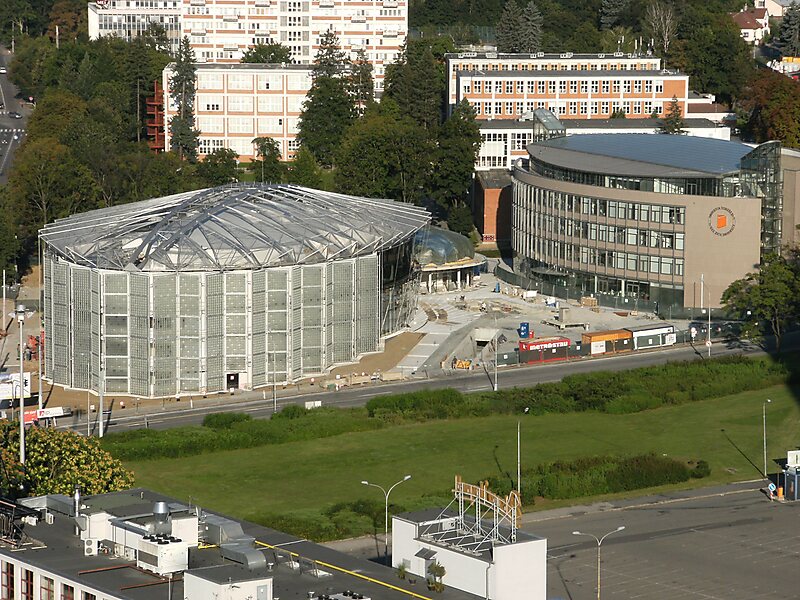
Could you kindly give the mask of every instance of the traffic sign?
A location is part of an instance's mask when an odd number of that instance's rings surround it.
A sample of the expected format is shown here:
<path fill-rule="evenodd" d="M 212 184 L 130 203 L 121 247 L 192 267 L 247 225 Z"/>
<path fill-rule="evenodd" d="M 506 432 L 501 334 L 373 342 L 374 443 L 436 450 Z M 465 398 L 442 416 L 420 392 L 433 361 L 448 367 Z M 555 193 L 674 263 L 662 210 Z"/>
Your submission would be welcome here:
<path fill-rule="evenodd" d="M 775 492 L 777 489 L 776 485 L 774 483 L 770 482 L 770 483 L 768 486 L 768 488 L 771 492 Z"/>
<path fill-rule="evenodd" d="M 705 343 L 705 346 L 710 347 L 712 346 L 712 344 L 711 340 L 707 340 Z"/>

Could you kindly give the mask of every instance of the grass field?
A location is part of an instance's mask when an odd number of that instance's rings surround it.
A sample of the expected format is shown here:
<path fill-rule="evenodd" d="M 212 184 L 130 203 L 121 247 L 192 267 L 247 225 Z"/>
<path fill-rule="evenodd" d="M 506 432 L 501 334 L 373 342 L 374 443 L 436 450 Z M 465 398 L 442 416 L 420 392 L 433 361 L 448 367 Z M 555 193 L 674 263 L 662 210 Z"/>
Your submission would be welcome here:
<path fill-rule="evenodd" d="M 135 472 L 137 484 L 228 514 L 255 520 L 263 514 L 314 514 L 336 503 L 365 499 L 382 499 L 378 491 L 359 484 L 365 479 L 387 486 L 409 473 L 414 477 L 392 492 L 392 501 L 405 506 L 418 506 L 423 495 L 447 495 L 455 473 L 470 481 L 516 469 L 516 416 L 492 417 L 429 422 L 323 439 L 171 459 L 127 463 Z M 771 398 L 767 416 L 770 468 L 773 472 L 779 468 L 772 460 L 784 457 L 787 449 L 797 448 L 800 413 L 794 392 L 783 385 L 764 390 L 626 415 L 587 413 L 522 417 L 522 462 L 527 465 L 588 455 L 609 454 L 638 454 L 651 451 L 683 459 L 705 459 L 711 464 L 711 477 L 686 483 L 697 486 L 758 478 L 763 459 L 762 440 L 762 401 Z"/>

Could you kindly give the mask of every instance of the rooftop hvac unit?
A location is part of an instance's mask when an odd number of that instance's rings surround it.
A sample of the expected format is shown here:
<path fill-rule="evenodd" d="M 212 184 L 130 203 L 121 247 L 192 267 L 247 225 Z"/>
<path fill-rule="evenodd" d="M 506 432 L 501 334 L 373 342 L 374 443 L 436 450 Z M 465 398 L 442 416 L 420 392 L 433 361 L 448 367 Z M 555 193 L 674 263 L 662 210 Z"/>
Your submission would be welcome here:
<path fill-rule="evenodd" d="M 486 58 L 489 59 L 496 59 L 498 56 L 496 52 L 487 52 L 486 54 Z"/>
<path fill-rule="evenodd" d="M 572 52 L 568 52 L 566 53 L 562 53 L 559 58 L 566 59 L 572 58 L 573 54 Z"/>
<path fill-rule="evenodd" d="M 622 52 L 616 52 L 612 54 L 614 55 L 612 56 L 617 57 L 623 57 L 624 55 L 624 53 Z"/>
<path fill-rule="evenodd" d="M 536 58 L 542 58 L 546 55 L 545 54 L 544 52 L 539 52 L 537 53 L 536 54 Z"/>
<path fill-rule="evenodd" d="M 90 538 L 84 540 L 84 556 L 97 556 L 98 552 L 99 540 Z"/>

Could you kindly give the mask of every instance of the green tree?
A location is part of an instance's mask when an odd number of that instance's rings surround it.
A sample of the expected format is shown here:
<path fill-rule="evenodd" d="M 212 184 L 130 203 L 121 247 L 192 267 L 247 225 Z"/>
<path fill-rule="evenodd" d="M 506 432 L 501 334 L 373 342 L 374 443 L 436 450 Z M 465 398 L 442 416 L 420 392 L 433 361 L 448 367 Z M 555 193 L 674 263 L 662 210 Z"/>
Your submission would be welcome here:
<path fill-rule="evenodd" d="M 290 183 L 314 189 L 322 189 L 322 180 L 319 166 L 316 161 L 313 154 L 303 147 L 301 147 L 295 154 L 293 160 L 289 162 L 286 175 L 287 182 Z"/>
<path fill-rule="evenodd" d="M 209 154 L 201 161 L 197 163 L 196 171 L 205 186 L 211 187 L 222 185 L 238 181 L 238 154 L 229 148 L 219 148 Z"/>
<path fill-rule="evenodd" d="M 743 335 L 754 340 L 762 339 L 765 334 L 773 334 L 779 352 L 783 335 L 788 325 L 797 320 L 800 315 L 798 308 L 798 298 L 800 298 L 800 268 L 798 268 L 798 252 L 796 248 L 789 253 L 789 258 L 775 254 L 764 256 L 758 271 L 747 274 L 744 278 L 734 281 L 725 291 L 722 296 L 722 302 L 730 313 L 743 322 Z"/>
<path fill-rule="evenodd" d="M 781 22 L 777 37 L 776 44 L 784 55 L 794 57 L 800 56 L 800 6 L 794 1 L 790 6 L 785 9 L 783 18 Z"/>
<path fill-rule="evenodd" d="M 258 137 L 252 140 L 255 147 L 258 160 L 253 161 L 250 166 L 251 170 L 258 175 L 260 173 L 261 183 L 278 183 L 282 182 L 284 174 L 284 167 L 281 161 L 282 154 L 279 144 L 275 139 L 268 137 Z"/>
<path fill-rule="evenodd" d="M 526 42 L 524 37 L 523 12 L 516 0 L 507 0 L 502 13 L 496 25 L 496 36 L 498 51 L 502 52 L 511 53 L 521 52 Z"/>
<path fill-rule="evenodd" d="M 620 20 L 628 5 L 630 0 L 602 0 L 600 11 L 600 25 L 601 29 L 609 29 L 615 26 Z"/>
<path fill-rule="evenodd" d="M 543 26 L 543 18 L 541 13 L 534 0 L 530 0 L 522 11 L 521 19 L 520 34 L 522 43 L 520 47 L 520 52 L 531 53 L 539 52 L 542 44 Z"/>
<path fill-rule="evenodd" d="M 395 62 L 387 67 L 385 79 L 386 92 L 385 96 L 392 99 L 399 108 L 400 112 L 426 129 L 433 129 L 440 123 L 445 92 L 445 76 L 441 59 L 437 59 L 432 46 L 426 41 L 418 41 L 408 40 Z"/>
<path fill-rule="evenodd" d="M 346 84 L 342 79 L 323 75 L 315 78 L 304 102 L 298 126 L 298 137 L 300 144 L 308 149 L 323 166 L 334 165 L 335 155 L 345 133 L 354 121 L 356 114 L 353 100 L 347 89 Z"/>
<path fill-rule="evenodd" d="M 406 118 L 396 119 L 392 116 L 373 111 L 355 123 L 344 137 L 337 159 L 337 168 L 335 172 L 335 184 L 338 192 L 373 197 L 383 197 L 411 203 L 419 202 L 430 176 L 433 147 L 425 130 Z"/>
<path fill-rule="evenodd" d="M 125 469 L 121 463 L 100 447 L 99 438 L 81 436 L 74 432 L 47 428 L 34 428 L 27 430 L 25 438 L 26 461 L 23 469 L 19 462 L 19 429 L 14 422 L 0 420 L 0 458 L 5 466 L 0 471 L 0 490 L 15 498 L 26 495 L 71 494 L 77 483 L 84 494 L 98 494 L 127 489 L 133 486 L 134 480 L 133 473 Z"/>
<path fill-rule="evenodd" d="M 457 205 L 465 200 L 468 194 L 481 141 L 480 129 L 475 117 L 475 111 L 466 100 L 462 100 L 455 108 L 452 114 L 439 129 L 437 149 L 435 159 L 433 196 L 442 207 Z"/>
<path fill-rule="evenodd" d="M 447 215 L 447 223 L 449 229 L 468 237 L 470 236 L 473 230 L 473 218 L 472 211 L 468 205 L 462 201 L 450 206 Z"/>
<path fill-rule="evenodd" d="M 676 97 L 673 97 L 668 107 L 663 120 L 660 126 L 660 132 L 666 134 L 678 134 L 678 135 L 686 133 L 683 128 L 684 122 L 680 105 Z"/>
<path fill-rule="evenodd" d="M 28 139 L 33 140 L 45 137 L 51 138 L 69 129 L 72 123 L 83 118 L 87 113 L 87 105 L 85 101 L 74 93 L 62 89 L 54 88 L 48 90 L 40 99 L 28 123 Z"/>
<path fill-rule="evenodd" d="M 176 107 L 176 113 L 170 120 L 171 149 L 176 152 L 181 160 L 187 159 L 192 162 L 196 161 L 197 155 L 199 133 L 195 128 L 194 106 L 196 87 L 195 77 L 196 73 L 194 53 L 190 46 L 188 37 L 184 37 L 181 41 L 169 82 L 170 86 L 170 95 Z"/>
<path fill-rule="evenodd" d="M 768 69 L 760 69 L 744 92 L 740 101 L 740 106 L 748 114 L 746 130 L 755 141 L 760 142 L 771 140 L 780 140 L 783 145 L 794 148 L 800 148 L 800 82 Z"/>
<path fill-rule="evenodd" d="M 88 35 L 88 14 L 86 3 L 81 0 L 56 0 L 53 4 L 49 14 L 49 22 L 47 32 L 48 37 L 52 39 L 56 39 L 56 27 L 58 27 L 58 34 L 60 41 L 75 40 L 80 36 L 84 37 Z"/>
<path fill-rule="evenodd" d="M 338 77 L 344 75 L 348 67 L 348 60 L 346 54 L 341 50 L 340 41 L 338 37 L 332 29 L 328 29 L 320 36 L 319 49 L 315 57 L 312 73 L 312 78 L 327 77 Z"/>
<path fill-rule="evenodd" d="M 249 48 L 244 54 L 241 59 L 241 63 L 287 64 L 291 62 L 291 50 L 287 47 L 279 43 L 270 43 L 268 44 L 257 44 Z"/>
<path fill-rule="evenodd" d="M 355 59 L 352 62 L 347 78 L 348 88 L 353 98 L 355 106 L 361 115 L 371 101 L 372 103 L 374 96 L 374 86 L 372 74 L 373 68 L 367 57 L 366 52 L 362 49 L 357 51 Z"/>

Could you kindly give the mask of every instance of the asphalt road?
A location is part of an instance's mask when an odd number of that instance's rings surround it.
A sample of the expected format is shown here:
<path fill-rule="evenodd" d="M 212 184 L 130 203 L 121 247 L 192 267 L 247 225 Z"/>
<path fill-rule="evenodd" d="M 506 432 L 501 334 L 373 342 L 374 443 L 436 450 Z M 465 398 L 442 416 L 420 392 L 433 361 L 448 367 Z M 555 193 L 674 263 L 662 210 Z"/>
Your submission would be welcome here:
<path fill-rule="evenodd" d="M 107 418 L 107 431 L 120 431 L 145 427 L 160 429 L 200 424 L 206 414 L 223 410 L 249 413 L 255 418 L 268 418 L 275 411 L 270 392 L 257 391 L 189 400 L 185 398 L 179 403 L 171 402 L 162 409 L 158 407 L 150 408 L 148 412 L 138 412 L 131 400 L 126 400 L 127 408 L 120 409 L 117 402 Z M 569 375 L 602 371 L 616 371 L 685 360 L 705 360 L 706 348 L 680 347 L 661 351 L 654 351 L 592 359 L 574 362 L 501 369 L 498 377 L 500 388 L 532 386 L 538 383 L 557 381 Z M 493 374 L 481 371 L 430 379 L 413 379 L 405 382 L 388 384 L 369 384 L 363 387 L 343 388 L 335 392 L 312 391 L 289 395 L 284 392 L 277 400 L 277 409 L 293 404 L 302 404 L 307 401 L 320 401 L 323 406 L 351 407 L 362 406 L 372 397 L 418 390 L 452 388 L 465 392 L 491 391 Z M 752 345 L 717 343 L 712 349 L 712 357 L 745 353 L 751 356 L 764 355 L 763 351 Z M 84 413 L 69 421 L 61 420 L 58 428 L 73 429 L 81 433 L 87 431 L 86 417 Z M 98 399 L 93 398 L 91 403 L 96 404 Z"/>
<path fill-rule="evenodd" d="M 601 546 L 601 593 L 605 600 L 756 600 L 796 597 L 791 583 L 786 580 L 800 556 L 800 534 L 792 524 L 800 515 L 800 503 L 771 503 L 758 489 L 763 483 L 758 482 L 710 490 L 701 497 L 684 500 L 673 500 L 666 497 L 634 500 L 628 508 L 609 507 L 605 510 L 582 513 L 574 508 L 561 518 L 524 524 L 523 530 L 548 538 L 548 599 L 553 600 L 590 600 L 596 598 L 597 543 L 589 537 L 572 535 L 573 530 L 601 536 L 624 525 L 624 530 L 609 536 Z"/>
<path fill-rule="evenodd" d="M 0 74 L 0 101 L 4 106 L 0 111 L 0 185 L 6 183 L 11 164 L 13 160 L 13 156 L 24 138 L 27 118 L 27 109 L 21 107 L 17 98 L 18 90 L 8 79 L 7 74 Z M 10 61 L 10 55 L 5 48 L 0 47 L 0 64 L 7 66 Z M 22 115 L 21 119 L 11 118 L 8 112 L 16 112 Z"/>

